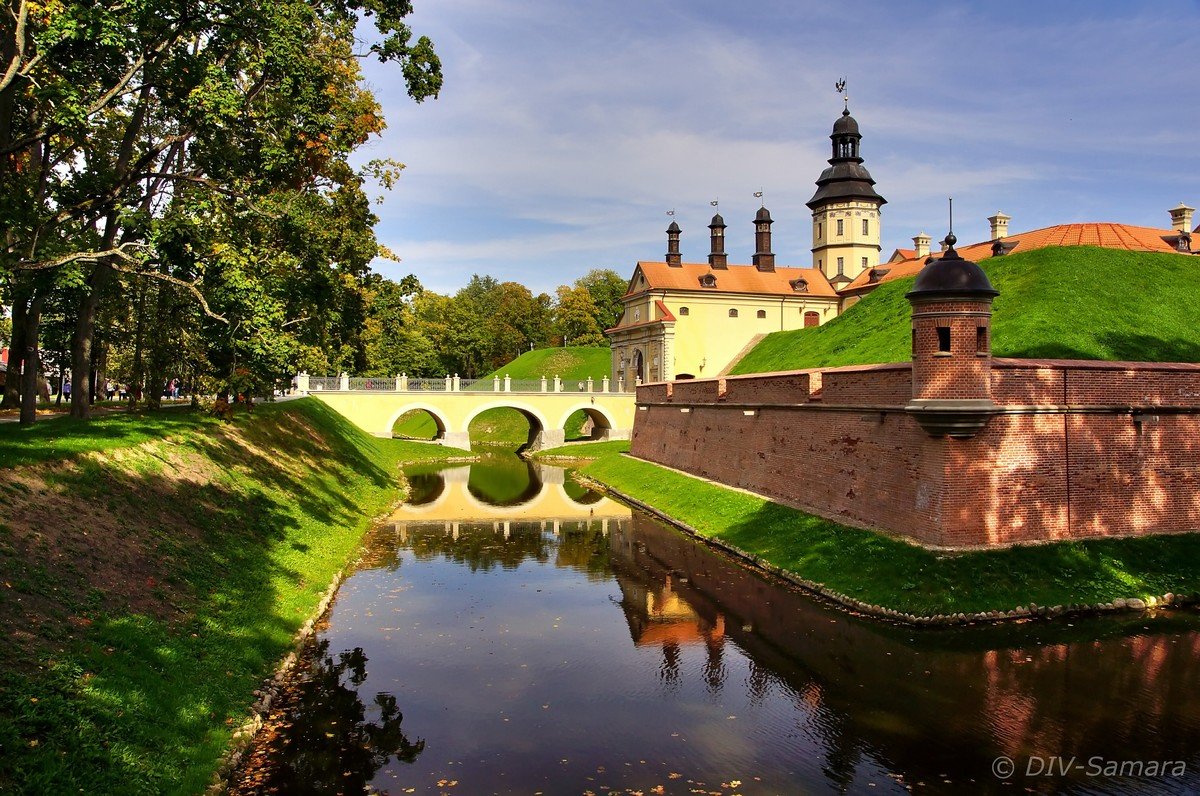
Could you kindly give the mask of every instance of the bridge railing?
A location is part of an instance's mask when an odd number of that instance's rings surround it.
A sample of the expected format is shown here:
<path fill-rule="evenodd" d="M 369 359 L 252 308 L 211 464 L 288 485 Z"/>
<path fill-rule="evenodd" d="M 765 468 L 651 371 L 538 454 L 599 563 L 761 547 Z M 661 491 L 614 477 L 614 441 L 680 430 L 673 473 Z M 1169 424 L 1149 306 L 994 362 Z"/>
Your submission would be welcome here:
<path fill-rule="evenodd" d="M 456 375 L 431 378 L 410 378 L 404 374 L 393 377 L 351 377 L 347 375 L 318 377 L 302 373 L 295 378 L 296 389 L 299 393 L 334 391 L 405 392 L 560 393 L 607 394 L 632 394 L 637 385 L 620 380 L 614 382 L 607 379 L 563 379 L 557 376 L 534 379 L 513 379 L 507 376 L 478 379 L 464 379 Z"/>

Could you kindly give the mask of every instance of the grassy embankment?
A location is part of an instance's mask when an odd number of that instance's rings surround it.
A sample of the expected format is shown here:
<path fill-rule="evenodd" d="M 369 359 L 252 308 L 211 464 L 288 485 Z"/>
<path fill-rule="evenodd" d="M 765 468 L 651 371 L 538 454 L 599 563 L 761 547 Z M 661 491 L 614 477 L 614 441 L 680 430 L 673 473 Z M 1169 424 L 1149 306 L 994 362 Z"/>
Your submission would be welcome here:
<path fill-rule="evenodd" d="M 879 534 L 848 527 L 760 498 L 623 455 L 629 442 L 608 442 L 542 451 L 539 456 L 595 457 L 579 472 L 645 503 L 707 536 L 759 557 L 802 578 L 867 603 L 919 616 L 1006 611 L 1033 603 L 1042 606 L 1096 605 L 1120 598 L 1200 594 L 1200 534 L 1139 539 L 1087 541 L 958 554 L 937 553 Z"/>
<path fill-rule="evenodd" d="M 980 262 L 999 293 L 993 308 L 992 333 L 994 354 L 999 357 L 1088 359 L 1143 361 L 1200 361 L 1200 325 L 1195 323 L 1194 307 L 1185 297 L 1200 294 L 1200 273 L 1195 258 L 1169 254 L 1129 252 L 1089 247 L 1047 248 Z M 883 284 L 844 314 L 817 328 L 769 334 L 732 369 L 735 374 L 871 363 L 907 361 L 910 355 L 910 305 L 904 297 L 915 279 L 910 277 Z"/>
<path fill-rule="evenodd" d="M 591 376 L 598 390 L 602 379 L 609 375 L 611 363 L 610 349 L 595 347 L 566 347 L 541 349 L 528 352 L 493 372 L 482 376 L 476 383 L 482 388 L 491 389 L 494 376 L 503 380 L 506 374 L 514 380 L 536 380 L 545 375 L 551 385 L 556 374 L 566 383 L 577 384 Z M 473 421 L 471 432 L 472 444 L 478 444 L 517 447 L 527 441 L 529 425 L 525 417 L 517 410 L 500 408 L 486 411 Z M 399 437 L 428 440 L 437 435 L 436 424 L 427 413 L 419 411 L 402 416 L 395 425 L 394 432 Z M 581 429 L 586 419 L 584 412 L 578 412 L 567 422 L 566 435 L 568 440 L 583 438 Z"/>
<path fill-rule="evenodd" d="M 0 749 L 0 789 L 38 793 L 197 793 L 208 784 L 236 726 L 246 719 L 254 691 L 288 650 L 297 631 L 314 610 L 335 573 L 354 557 L 361 534 L 400 497 L 396 468 L 402 461 L 457 456 L 464 451 L 370 438 L 315 400 L 260 407 L 228 424 L 185 409 L 150 415 L 111 415 L 88 424 L 56 419 L 28 429 L 0 425 L 0 635 Z"/>

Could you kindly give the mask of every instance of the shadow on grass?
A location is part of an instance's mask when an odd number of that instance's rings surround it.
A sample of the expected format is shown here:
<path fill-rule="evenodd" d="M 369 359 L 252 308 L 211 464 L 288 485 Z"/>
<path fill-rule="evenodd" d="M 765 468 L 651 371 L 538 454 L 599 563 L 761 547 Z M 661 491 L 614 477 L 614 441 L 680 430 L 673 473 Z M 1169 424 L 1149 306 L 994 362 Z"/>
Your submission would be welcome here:
<path fill-rule="evenodd" d="M 160 431 L 179 432 L 122 468 L 87 459 L 87 466 L 54 468 L 44 476 L 63 504 L 52 498 L 42 508 L 70 529 L 54 540 L 17 538 L 0 550 L 6 578 L 14 570 L 54 599 L 5 600 L 4 610 L 42 611 L 26 617 L 44 671 L 28 660 L 5 663 L 0 694 L 0 788 L 38 792 L 195 792 L 203 789 L 261 680 L 286 651 L 332 577 L 353 552 L 368 518 L 385 509 L 395 497 L 394 462 L 382 447 L 319 402 L 303 401 L 258 410 L 229 429 L 196 417 L 146 425 L 92 424 L 79 439 L 128 441 Z"/>

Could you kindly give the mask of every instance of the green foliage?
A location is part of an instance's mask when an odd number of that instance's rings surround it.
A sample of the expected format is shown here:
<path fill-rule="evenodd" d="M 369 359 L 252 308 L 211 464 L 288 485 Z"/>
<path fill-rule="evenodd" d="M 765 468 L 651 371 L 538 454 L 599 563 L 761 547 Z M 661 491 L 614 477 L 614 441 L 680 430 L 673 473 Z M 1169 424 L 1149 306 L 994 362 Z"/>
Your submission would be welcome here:
<path fill-rule="evenodd" d="M 555 308 L 554 327 L 556 334 L 560 336 L 564 344 L 579 346 L 600 346 L 604 344 L 604 338 L 598 320 L 598 310 L 590 292 L 584 287 L 569 288 L 561 285 L 557 291 L 557 304 Z"/>
<path fill-rule="evenodd" d="M 602 331 L 615 327 L 623 311 L 622 299 L 628 287 L 628 281 L 612 269 L 593 269 L 575 282 L 575 288 L 582 287 L 588 291 L 596 308 L 597 323 Z"/>
<path fill-rule="evenodd" d="M 1167 593 L 1193 594 L 1200 590 L 1200 534 L 1064 543 L 952 555 L 934 552 L 876 533 L 850 528 L 747 494 L 620 454 L 620 442 L 593 449 L 598 458 L 581 472 L 658 509 L 707 536 L 720 540 L 813 582 L 868 603 L 918 615 L 1007 610 L 1032 603 L 1043 606 L 1104 603 L 1119 598 L 1159 596 Z M 582 452 L 582 446 L 555 449 L 546 453 Z"/>
<path fill-rule="evenodd" d="M 992 326 L 993 353 L 1000 357 L 1200 362 L 1200 333 L 1187 297 L 1200 291 L 1200 273 L 1193 258 L 1173 254 L 1133 252 L 1089 247 L 1053 247 L 986 260 L 981 263 L 1000 295 L 994 302 Z M 906 361 L 910 355 L 910 307 L 903 295 L 911 288 L 913 277 L 885 283 L 837 318 L 820 327 L 770 334 L 734 366 L 733 374 L 872 363 Z"/>

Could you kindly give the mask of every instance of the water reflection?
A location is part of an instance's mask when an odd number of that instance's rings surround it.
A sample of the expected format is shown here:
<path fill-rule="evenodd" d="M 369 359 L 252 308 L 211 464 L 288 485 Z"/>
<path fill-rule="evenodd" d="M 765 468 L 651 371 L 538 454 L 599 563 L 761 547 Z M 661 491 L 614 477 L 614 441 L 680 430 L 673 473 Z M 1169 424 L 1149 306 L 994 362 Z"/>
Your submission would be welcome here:
<path fill-rule="evenodd" d="M 659 793 L 932 792 L 1068 791 L 1084 793 L 1179 792 L 1200 787 L 1200 622 L 1194 614 L 921 632 L 869 622 L 823 606 L 654 521 L 598 496 L 576 499 L 555 472 L 535 470 L 541 489 L 523 504 L 482 510 L 465 468 L 447 472 L 434 500 L 405 508 L 375 534 L 362 568 L 344 584 L 322 643 L 371 654 L 371 685 L 342 677 L 326 682 L 335 689 L 352 685 L 365 705 L 390 692 L 430 751 L 405 765 L 371 756 L 355 779 L 395 793 L 458 782 L 455 792 L 578 792 L 633 789 Z M 992 761 L 1003 754 L 1024 767 L 1031 756 L 1092 760 L 1186 760 L 1185 777 L 1092 777 L 1084 767 L 1056 777 L 1014 777 L 1009 784 L 992 776 Z M 304 698 L 318 706 L 335 700 L 315 693 Z"/>
<path fill-rule="evenodd" d="M 424 740 L 409 741 L 402 728 L 403 716 L 392 693 L 376 692 L 370 709 L 359 698 L 367 677 L 367 657 L 360 647 L 333 655 L 328 654 L 329 640 L 323 639 L 312 649 L 309 663 L 296 678 L 281 707 L 276 708 L 252 756 L 271 762 L 244 770 L 231 789 L 231 793 L 334 794 L 366 792 L 377 771 L 392 762 L 412 764 L 425 748 Z"/>

